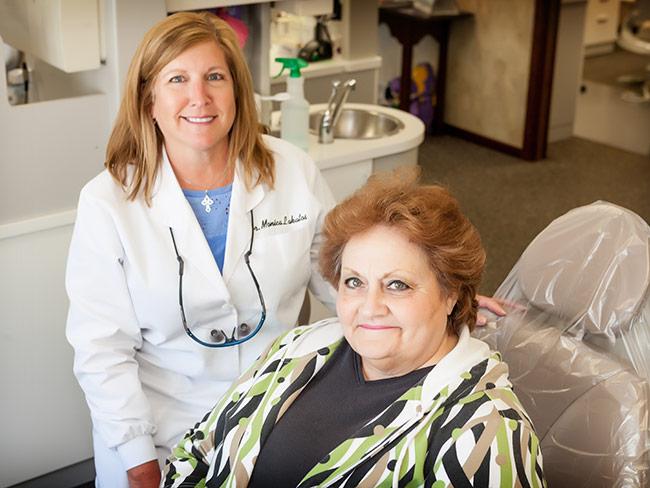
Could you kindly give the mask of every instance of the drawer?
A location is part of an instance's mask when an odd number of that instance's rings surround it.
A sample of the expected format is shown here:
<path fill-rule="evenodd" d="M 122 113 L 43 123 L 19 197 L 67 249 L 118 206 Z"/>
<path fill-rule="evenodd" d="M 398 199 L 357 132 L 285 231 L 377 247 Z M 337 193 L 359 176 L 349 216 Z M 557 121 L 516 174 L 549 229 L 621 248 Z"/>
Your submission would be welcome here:
<path fill-rule="evenodd" d="M 617 36 L 617 32 L 619 19 L 619 12 L 620 0 L 589 0 L 587 7 L 584 44 L 588 46 L 590 45 L 614 42 Z"/>

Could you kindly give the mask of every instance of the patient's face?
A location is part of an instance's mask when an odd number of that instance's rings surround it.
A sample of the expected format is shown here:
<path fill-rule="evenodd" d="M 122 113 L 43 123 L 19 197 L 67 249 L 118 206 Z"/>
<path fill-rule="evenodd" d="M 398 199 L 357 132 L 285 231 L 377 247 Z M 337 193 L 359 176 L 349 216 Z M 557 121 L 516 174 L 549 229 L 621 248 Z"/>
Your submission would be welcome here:
<path fill-rule="evenodd" d="M 344 329 L 345 336 L 353 349 L 361 356 L 365 378 L 371 380 L 402 375 L 419 368 L 434 364 L 450 351 L 456 343 L 456 337 L 447 333 L 446 326 L 447 316 L 453 308 L 456 299 L 443 295 L 425 254 L 418 246 L 412 243 L 397 230 L 381 225 L 352 237 L 343 249 L 341 276 L 338 289 L 337 312 Z"/>

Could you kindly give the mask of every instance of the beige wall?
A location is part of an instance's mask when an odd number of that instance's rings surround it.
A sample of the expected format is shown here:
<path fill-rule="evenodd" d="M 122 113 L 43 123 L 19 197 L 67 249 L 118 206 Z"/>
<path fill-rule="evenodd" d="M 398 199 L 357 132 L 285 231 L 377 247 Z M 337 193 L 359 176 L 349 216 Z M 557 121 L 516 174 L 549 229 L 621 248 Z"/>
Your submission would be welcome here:
<path fill-rule="evenodd" d="M 445 121 L 454 126 L 519 148 L 523 148 L 523 143 L 533 32 L 534 0 L 456 0 L 460 8 L 474 13 L 474 17 L 455 21 L 452 25 L 449 44 L 446 94 Z"/>

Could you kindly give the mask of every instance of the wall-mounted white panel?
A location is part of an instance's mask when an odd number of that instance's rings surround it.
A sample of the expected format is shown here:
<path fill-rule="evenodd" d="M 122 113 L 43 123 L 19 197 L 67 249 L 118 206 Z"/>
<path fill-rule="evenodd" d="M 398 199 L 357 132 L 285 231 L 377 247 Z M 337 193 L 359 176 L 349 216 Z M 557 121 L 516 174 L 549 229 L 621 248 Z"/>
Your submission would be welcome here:
<path fill-rule="evenodd" d="M 221 7 L 226 7 L 236 5 L 252 4 L 268 2 L 271 0 L 165 0 L 166 8 L 168 12 L 172 12 L 196 10 Z"/>
<path fill-rule="evenodd" d="M 323 15 L 332 13 L 333 9 L 333 2 L 330 0 L 277 0 L 275 8 L 286 11 L 296 15 L 311 16 Z"/>
<path fill-rule="evenodd" d="M 0 35 L 7 43 L 68 73 L 99 68 L 100 62 L 99 8 L 97 0 L 0 0 Z"/>
<path fill-rule="evenodd" d="M 94 95 L 13 106 L 8 105 L 6 95 L 0 86 L 0 185 L 0 224 L 7 224 L 75 208 L 79 192 L 84 183 L 102 170 L 105 148 L 109 132 L 109 105 L 106 95 Z"/>
<path fill-rule="evenodd" d="M 4 276 L 0 281 L 0 342 L 2 349 L 0 356 L 0 430 L 5 440 L 0 459 L 0 486 L 4 487 L 27 480 L 92 457 L 91 426 L 88 410 L 72 371 L 72 350 L 65 339 L 65 325 L 68 303 L 63 284 L 66 258 L 72 229 L 71 224 L 56 228 L 0 239 L 0 267 Z"/>
<path fill-rule="evenodd" d="M 565 1 L 561 5 L 553 79 L 548 138 L 548 142 L 555 142 L 572 136 L 575 116 L 575 109 L 582 76 L 584 52 L 583 42 L 586 7 L 586 1 Z"/>
<path fill-rule="evenodd" d="M 337 201 L 341 201 L 351 194 L 365 183 L 372 172 L 373 162 L 369 159 L 322 170 L 321 172 Z"/>

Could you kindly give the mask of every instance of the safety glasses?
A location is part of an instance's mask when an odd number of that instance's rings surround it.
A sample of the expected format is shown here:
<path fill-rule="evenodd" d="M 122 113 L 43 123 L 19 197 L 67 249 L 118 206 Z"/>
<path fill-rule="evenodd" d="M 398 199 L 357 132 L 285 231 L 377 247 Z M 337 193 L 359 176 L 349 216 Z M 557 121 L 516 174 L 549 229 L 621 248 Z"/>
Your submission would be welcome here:
<path fill-rule="evenodd" d="M 261 316 L 257 325 L 252 331 L 248 324 L 242 323 L 234 327 L 232 331 L 229 335 L 221 329 L 216 328 L 211 330 L 210 335 L 211 342 L 204 341 L 197 337 L 191 330 L 188 325 L 183 302 L 183 285 L 184 261 L 179 252 L 177 246 L 172 228 L 169 227 L 174 249 L 179 266 L 179 302 L 183 327 L 186 333 L 191 339 L 205 347 L 214 348 L 220 348 L 238 345 L 251 339 L 258 333 L 265 321 L 266 315 L 266 309 L 264 299 L 257 279 L 252 269 L 250 262 L 250 258 L 252 251 L 255 230 L 254 223 L 253 210 L 250 211 L 251 221 L 251 237 L 248 251 L 244 255 L 244 259 L 253 281 L 261 304 Z"/>

